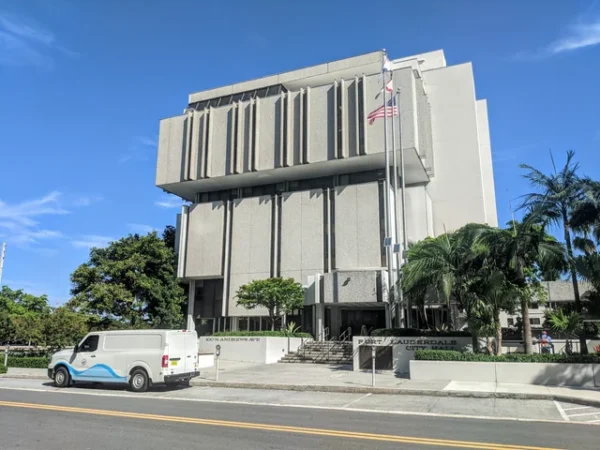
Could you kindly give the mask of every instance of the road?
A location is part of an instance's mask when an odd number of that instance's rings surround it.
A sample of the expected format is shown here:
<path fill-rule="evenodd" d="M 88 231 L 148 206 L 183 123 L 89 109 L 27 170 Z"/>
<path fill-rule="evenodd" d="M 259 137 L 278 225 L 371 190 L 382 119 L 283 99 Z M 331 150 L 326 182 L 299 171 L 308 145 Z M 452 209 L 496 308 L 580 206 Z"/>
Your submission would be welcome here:
<path fill-rule="evenodd" d="M 596 449 L 600 430 L 597 426 L 555 422 L 540 422 L 411 415 L 402 415 L 350 410 L 320 409 L 193 401 L 157 396 L 122 396 L 119 390 L 106 395 L 88 395 L 85 390 L 43 391 L 21 390 L 5 386 L 0 391 L 0 448 L 7 450 L 128 449 L 132 450 L 176 448 L 237 449 L 384 449 L 471 448 L 490 449 L 547 448 Z M 176 392 L 185 395 L 185 389 Z M 76 392 L 84 395 L 69 395 Z"/>

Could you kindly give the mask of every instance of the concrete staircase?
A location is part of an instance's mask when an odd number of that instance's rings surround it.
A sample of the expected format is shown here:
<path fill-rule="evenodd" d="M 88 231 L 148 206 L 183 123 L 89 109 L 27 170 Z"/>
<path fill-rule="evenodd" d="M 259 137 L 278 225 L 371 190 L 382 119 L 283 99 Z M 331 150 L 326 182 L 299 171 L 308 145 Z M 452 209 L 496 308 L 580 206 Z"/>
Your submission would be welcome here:
<path fill-rule="evenodd" d="M 353 350 L 352 342 L 342 341 L 309 341 L 299 348 L 297 352 L 289 353 L 280 360 L 279 363 L 307 363 L 328 364 L 339 365 L 352 364 Z"/>

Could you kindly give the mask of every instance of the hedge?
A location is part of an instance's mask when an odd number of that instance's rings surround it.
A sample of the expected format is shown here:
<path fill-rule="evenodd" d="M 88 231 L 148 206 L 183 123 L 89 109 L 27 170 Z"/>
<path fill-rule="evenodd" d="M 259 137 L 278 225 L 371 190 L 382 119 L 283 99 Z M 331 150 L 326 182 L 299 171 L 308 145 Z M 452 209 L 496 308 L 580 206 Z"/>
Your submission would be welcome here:
<path fill-rule="evenodd" d="M 383 337 L 455 337 L 471 337 L 471 333 L 467 331 L 447 331 L 427 329 L 401 328 L 388 328 L 384 329 L 377 329 L 372 332 L 372 336 Z"/>
<path fill-rule="evenodd" d="M 579 354 L 565 355 L 567 354 L 508 354 L 499 356 L 484 354 L 476 354 L 468 352 L 437 350 L 417 350 L 415 353 L 415 360 L 438 361 L 453 361 L 476 362 L 518 362 L 541 363 L 570 363 L 593 364 L 600 364 L 600 355 L 596 354 L 583 355 Z"/>
<path fill-rule="evenodd" d="M 293 333 L 289 333 L 285 331 L 224 331 L 222 332 L 217 332 L 212 336 L 237 336 L 260 337 L 286 337 L 309 338 L 313 338 L 309 333 L 299 332 Z"/>
<path fill-rule="evenodd" d="M 7 373 L 7 367 L 2 364 L 0 364 L 0 374 L 4 374 Z"/>
<path fill-rule="evenodd" d="M 49 363 L 50 359 L 49 357 L 22 357 L 8 356 L 8 367 L 19 368 L 47 368 Z"/>

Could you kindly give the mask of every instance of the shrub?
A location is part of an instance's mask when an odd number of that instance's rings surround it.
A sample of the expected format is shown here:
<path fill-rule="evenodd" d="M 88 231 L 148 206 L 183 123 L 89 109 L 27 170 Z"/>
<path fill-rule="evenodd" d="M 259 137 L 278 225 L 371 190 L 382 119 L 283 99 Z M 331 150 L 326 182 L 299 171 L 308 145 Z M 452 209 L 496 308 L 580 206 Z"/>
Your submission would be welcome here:
<path fill-rule="evenodd" d="M 9 356 L 8 361 L 8 367 L 19 368 L 47 368 L 49 363 L 50 357 L 23 357 L 21 356 L 17 357 L 13 356 Z"/>
<path fill-rule="evenodd" d="M 288 337 L 309 338 L 313 337 L 309 333 L 299 332 L 293 332 L 289 333 L 286 331 L 224 331 L 222 332 L 217 332 L 212 336 L 217 336 L 224 337 L 229 336 L 268 337 Z"/>
<path fill-rule="evenodd" d="M 0 374 L 4 374 L 7 373 L 7 367 L 2 364 L 0 364 Z"/>
<path fill-rule="evenodd" d="M 440 361 L 488 362 L 519 362 L 542 363 L 569 363 L 596 364 L 600 363 L 600 355 L 594 354 L 590 355 L 572 354 L 574 355 L 558 354 L 533 354 L 529 355 L 523 354 L 510 354 L 497 356 L 485 354 L 476 354 L 468 352 L 449 351 L 439 350 L 417 350 L 415 353 L 415 359 L 419 360 Z"/>
<path fill-rule="evenodd" d="M 471 337 L 471 333 L 467 331 L 460 331 L 438 330 L 428 329 L 398 328 L 390 328 L 388 329 L 377 329 L 372 332 L 372 336 L 383 337 L 456 337 Z"/>

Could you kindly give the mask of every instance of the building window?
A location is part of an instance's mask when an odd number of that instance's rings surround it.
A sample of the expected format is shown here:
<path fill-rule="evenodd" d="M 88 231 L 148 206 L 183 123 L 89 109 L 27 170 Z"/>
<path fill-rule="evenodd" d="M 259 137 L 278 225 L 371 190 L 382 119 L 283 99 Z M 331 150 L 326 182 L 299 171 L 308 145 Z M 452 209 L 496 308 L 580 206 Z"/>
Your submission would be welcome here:
<path fill-rule="evenodd" d="M 530 324 L 533 325 L 541 325 L 541 321 L 540 318 L 530 318 Z"/>
<path fill-rule="evenodd" d="M 507 322 L 510 327 L 514 326 L 514 319 L 512 318 L 508 318 Z"/>
<path fill-rule="evenodd" d="M 533 302 L 530 309 L 535 309 L 535 310 L 539 309 L 539 303 L 537 302 Z"/>
<path fill-rule="evenodd" d="M 248 328 L 249 322 L 247 317 L 242 317 L 238 318 L 238 330 L 241 331 L 248 331 Z"/>
<path fill-rule="evenodd" d="M 249 322 L 249 331 L 260 331 L 260 317 L 250 317 L 248 318 Z"/>

